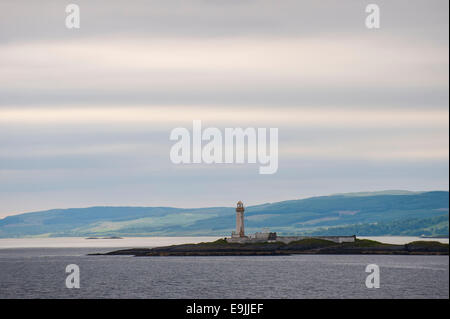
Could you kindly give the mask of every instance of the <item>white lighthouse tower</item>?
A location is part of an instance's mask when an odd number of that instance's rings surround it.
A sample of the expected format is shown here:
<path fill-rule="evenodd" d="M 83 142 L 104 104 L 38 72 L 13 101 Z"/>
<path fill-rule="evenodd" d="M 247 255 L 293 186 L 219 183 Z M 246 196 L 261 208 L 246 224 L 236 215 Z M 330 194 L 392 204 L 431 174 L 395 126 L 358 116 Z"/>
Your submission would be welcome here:
<path fill-rule="evenodd" d="M 241 237 L 239 238 L 247 237 L 245 236 L 244 225 L 244 206 L 241 200 L 237 203 L 236 212 L 236 231 L 232 233 L 232 237 L 236 238 L 237 237 Z"/>

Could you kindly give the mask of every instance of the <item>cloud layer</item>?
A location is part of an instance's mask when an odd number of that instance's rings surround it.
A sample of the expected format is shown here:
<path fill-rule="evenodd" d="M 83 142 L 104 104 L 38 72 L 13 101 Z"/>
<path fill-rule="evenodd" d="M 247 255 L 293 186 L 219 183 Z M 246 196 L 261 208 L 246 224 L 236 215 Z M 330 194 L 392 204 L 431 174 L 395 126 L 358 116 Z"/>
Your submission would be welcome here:
<path fill-rule="evenodd" d="M 365 4 L 359 1 L 226 1 L 136 1 L 131 5 L 125 1 L 77 1 L 81 9 L 81 29 L 69 30 L 64 27 L 64 4 L 51 1 L 28 2 L 2 1 L 0 6 L 0 216 L 37 209 L 97 205 L 162 205 L 183 206 L 232 205 L 237 198 L 254 203 L 349 191 L 389 189 L 448 189 L 448 1 L 377 1 L 381 9 L 381 30 L 369 30 L 364 27 Z M 203 120 L 205 127 L 279 127 L 280 160 L 278 173 L 272 176 L 258 176 L 256 165 L 173 165 L 169 159 L 169 132 L 176 126 L 190 127 L 195 119 Z"/>

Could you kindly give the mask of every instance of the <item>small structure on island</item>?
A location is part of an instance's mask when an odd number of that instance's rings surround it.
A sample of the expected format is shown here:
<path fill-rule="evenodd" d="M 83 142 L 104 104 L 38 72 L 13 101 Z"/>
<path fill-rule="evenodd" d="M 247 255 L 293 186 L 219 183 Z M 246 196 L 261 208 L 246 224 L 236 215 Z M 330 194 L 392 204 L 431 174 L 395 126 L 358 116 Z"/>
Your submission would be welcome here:
<path fill-rule="evenodd" d="M 230 238 L 226 238 L 227 242 L 243 243 L 262 242 L 283 242 L 287 244 L 291 242 L 305 239 L 309 238 L 313 238 L 327 240 L 332 241 L 338 243 L 349 242 L 353 242 L 356 240 L 356 236 L 288 236 L 278 236 L 276 232 L 270 232 L 266 229 L 262 232 L 257 232 L 254 234 L 247 236 L 245 235 L 244 220 L 244 213 L 245 209 L 242 201 L 238 201 L 236 209 L 236 231 L 232 231 Z"/>

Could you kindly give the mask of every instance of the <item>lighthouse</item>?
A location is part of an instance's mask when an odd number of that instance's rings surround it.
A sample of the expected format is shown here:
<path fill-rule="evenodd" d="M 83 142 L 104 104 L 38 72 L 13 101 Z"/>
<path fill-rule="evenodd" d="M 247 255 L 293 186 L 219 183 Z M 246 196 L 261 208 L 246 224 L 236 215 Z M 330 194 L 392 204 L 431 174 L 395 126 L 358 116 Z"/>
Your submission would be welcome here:
<path fill-rule="evenodd" d="M 238 201 L 236 208 L 236 230 L 231 232 L 231 237 L 225 238 L 226 242 L 231 243 L 239 243 L 243 244 L 248 243 L 282 242 L 286 244 L 296 241 L 312 238 L 331 241 L 336 243 L 351 242 L 355 242 L 356 238 L 355 236 L 278 236 L 276 232 L 271 232 L 267 229 L 263 230 L 263 232 L 257 232 L 253 234 L 245 235 L 244 226 L 244 213 L 245 209 L 242 201 Z"/>
<path fill-rule="evenodd" d="M 235 236 L 238 237 L 245 237 L 244 226 L 244 207 L 242 201 L 240 201 L 237 203 L 236 212 L 236 229 Z"/>

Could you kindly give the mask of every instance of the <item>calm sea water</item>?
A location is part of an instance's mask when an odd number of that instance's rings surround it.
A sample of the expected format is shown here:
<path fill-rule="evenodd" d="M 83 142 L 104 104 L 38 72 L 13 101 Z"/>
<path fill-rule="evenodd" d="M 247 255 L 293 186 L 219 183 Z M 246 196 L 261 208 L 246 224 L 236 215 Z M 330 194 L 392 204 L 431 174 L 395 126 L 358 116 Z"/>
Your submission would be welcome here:
<path fill-rule="evenodd" d="M 349 255 L 308 255 L 246 257 L 241 256 L 225 257 L 139 257 L 117 256 L 87 256 L 86 253 L 111 251 L 111 247 L 102 247 L 54 248 L 0 248 L 0 298 L 449 298 L 449 256 L 371 256 Z M 365 267 L 373 263 L 379 265 L 381 274 L 381 287 L 377 289 L 368 289 L 365 285 L 366 276 Z M 81 289 L 69 289 L 65 287 L 66 274 L 65 269 L 68 264 L 76 264 L 80 267 Z M 187 242 L 195 242 L 192 238 Z"/>

